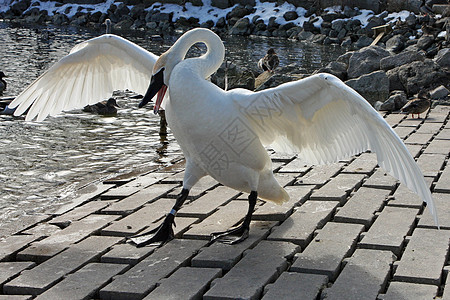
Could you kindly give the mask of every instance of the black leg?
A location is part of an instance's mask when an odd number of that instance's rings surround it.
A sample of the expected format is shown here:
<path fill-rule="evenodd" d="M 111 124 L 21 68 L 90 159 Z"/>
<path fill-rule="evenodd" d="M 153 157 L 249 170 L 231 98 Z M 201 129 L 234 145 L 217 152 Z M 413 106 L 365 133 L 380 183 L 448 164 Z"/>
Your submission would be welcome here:
<path fill-rule="evenodd" d="M 256 204 L 257 196 L 257 192 L 252 190 L 248 198 L 249 204 L 248 212 L 243 221 L 241 225 L 235 228 L 231 229 L 227 231 L 214 233 L 211 234 L 211 241 L 217 240 L 224 243 L 229 244 L 236 244 L 241 242 L 245 240 L 249 236 L 249 232 L 250 224 L 253 212 Z"/>
<path fill-rule="evenodd" d="M 186 199 L 189 193 L 189 189 L 183 189 L 178 197 L 174 206 L 171 211 L 166 217 L 161 225 L 149 232 L 144 234 L 137 235 L 130 237 L 130 241 L 136 245 L 137 247 L 141 247 L 152 244 L 159 244 L 160 247 L 169 241 L 174 238 L 173 226 L 175 226 L 174 218 L 175 218 L 177 212 L 181 207 Z"/>

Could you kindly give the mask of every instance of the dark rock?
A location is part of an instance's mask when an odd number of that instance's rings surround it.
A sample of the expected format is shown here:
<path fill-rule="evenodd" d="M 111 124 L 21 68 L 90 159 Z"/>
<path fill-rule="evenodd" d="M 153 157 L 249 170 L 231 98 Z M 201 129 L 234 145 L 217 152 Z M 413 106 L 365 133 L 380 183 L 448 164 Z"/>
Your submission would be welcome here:
<path fill-rule="evenodd" d="M 400 110 L 408 101 L 407 97 L 404 91 L 394 91 L 386 101 L 379 106 L 378 110 L 383 111 L 393 111 Z"/>
<path fill-rule="evenodd" d="M 341 19 L 342 20 L 336 20 L 333 22 L 332 23 L 331 28 L 336 31 L 338 32 L 342 30 L 343 29 L 345 25 L 345 21 Z"/>
<path fill-rule="evenodd" d="M 417 23 L 417 19 L 415 15 L 414 14 L 410 14 L 408 15 L 410 16 L 406 17 L 405 22 L 407 26 L 411 28 L 415 28 Z"/>
<path fill-rule="evenodd" d="M 397 35 L 396 35 L 386 41 L 386 49 L 395 53 L 399 53 L 401 51 L 405 48 L 405 38 L 403 37 L 404 36 L 399 34 Z"/>
<path fill-rule="evenodd" d="M 334 75 L 343 81 L 347 80 L 347 66 L 346 64 L 342 62 L 338 62 L 334 61 L 335 62 L 330 62 L 327 66 L 320 69 L 314 72 L 315 73 L 329 73 Z"/>
<path fill-rule="evenodd" d="M 205 22 L 199 25 L 201 26 L 199 27 L 211 29 L 214 25 L 214 22 L 211 20 L 209 20 Z"/>
<path fill-rule="evenodd" d="M 248 18 L 241 18 L 243 19 L 239 19 L 230 30 L 229 33 L 231 35 L 248 35 L 249 33 L 249 26 L 250 22 Z"/>
<path fill-rule="evenodd" d="M 11 6 L 10 10 L 14 15 L 15 16 L 21 16 L 24 12 L 26 10 L 30 7 L 31 1 L 32 0 L 24 0 L 16 2 Z"/>
<path fill-rule="evenodd" d="M 333 12 L 331 13 L 324 14 L 321 16 L 324 22 L 328 22 L 330 23 L 338 18 L 340 16 L 336 13 Z"/>
<path fill-rule="evenodd" d="M 216 23 L 216 27 L 221 28 L 225 27 L 226 25 L 226 19 L 223 17 L 222 17 L 218 19 Z"/>
<path fill-rule="evenodd" d="M 227 14 L 226 19 L 236 18 L 240 19 L 249 14 L 250 13 L 244 6 L 238 5 L 240 6 L 237 6 L 231 11 Z"/>
<path fill-rule="evenodd" d="M 363 35 L 364 36 L 360 36 L 355 44 L 355 47 L 359 49 L 369 46 L 373 41 L 373 39 L 367 36 Z"/>
<path fill-rule="evenodd" d="M 276 29 L 272 31 L 272 36 L 275 37 L 281 37 L 285 38 L 288 37 L 288 36 L 285 30 L 281 29 Z"/>
<path fill-rule="evenodd" d="M 372 105 L 377 101 L 385 101 L 389 95 L 389 80 L 385 72 L 381 71 L 377 71 L 369 74 L 364 75 L 358 78 L 349 80 L 345 82 L 348 85 L 354 89 L 359 93 Z"/>
<path fill-rule="evenodd" d="M 129 15 L 130 11 L 130 9 L 124 3 L 120 3 L 117 7 L 117 8 L 115 12 L 116 16 L 120 17 L 119 18 L 126 15 Z"/>
<path fill-rule="evenodd" d="M 231 6 L 230 2 L 227 0 L 212 0 L 211 3 L 211 5 L 218 8 L 223 9 L 227 8 Z"/>
<path fill-rule="evenodd" d="M 404 51 L 400 53 L 399 54 L 385 57 L 380 60 L 380 68 L 386 71 L 415 61 L 422 61 L 426 58 L 423 52 L 413 51 Z"/>
<path fill-rule="evenodd" d="M 133 19 L 137 19 L 142 17 L 143 15 L 145 19 L 145 9 L 144 5 L 140 4 L 133 6 L 130 11 L 130 15 Z"/>
<path fill-rule="evenodd" d="M 348 78 L 355 78 L 360 76 L 364 74 L 367 74 L 380 69 L 380 61 L 381 59 L 390 55 L 388 51 L 378 46 L 371 46 L 362 49 L 353 53 L 349 59 L 348 74 Z"/>
<path fill-rule="evenodd" d="M 341 45 L 343 47 L 350 47 L 352 45 L 352 41 L 351 37 L 348 36 L 346 37 L 342 40 Z"/>
<path fill-rule="evenodd" d="M 55 25 L 60 25 L 67 24 L 69 23 L 69 19 L 66 15 L 57 13 L 59 14 L 52 15 L 51 22 Z"/>
<path fill-rule="evenodd" d="M 286 21 L 290 21 L 294 20 L 298 18 L 298 15 L 296 11 L 289 11 L 287 12 L 283 15 L 283 16 Z"/>
<path fill-rule="evenodd" d="M 435 61 L 440 67 L 450 69 L 450 48 L 444 48 L 439 51 L 434 59 Z"/>
<path fill-rule="evenodd" d="M 314 34 L 312 32 L 303 30 L 302 31 L 301 30 L 297 36 L 297 39 L 301 41 L 306 40 L 312 40 L 310 39 L 314 38 Z"/>
<path fill-rule="evenodd" d="M 129 28 L 133 25 L 134 21 L 131 17 L 128 16 L 128 18 L 123 19 L 113 26 L 115 30 L 116 29 L 124 30 L 131 29 Z"/>
<path fill-rule="evenodd" d="M 441 85 L 430 92 L 430 95 L 431 99 L 436 100 L 442 99 L 446 99 L 450 93 L 450 92 L 445 86 Z"/>
<path fill-rule="evenodd" d="M 416 45 L 420 50 L 425 50 L 429 48 L 434 42 L 434 37 L 430 35 L 422 35 L 424 36 L 420 37 Z"/>

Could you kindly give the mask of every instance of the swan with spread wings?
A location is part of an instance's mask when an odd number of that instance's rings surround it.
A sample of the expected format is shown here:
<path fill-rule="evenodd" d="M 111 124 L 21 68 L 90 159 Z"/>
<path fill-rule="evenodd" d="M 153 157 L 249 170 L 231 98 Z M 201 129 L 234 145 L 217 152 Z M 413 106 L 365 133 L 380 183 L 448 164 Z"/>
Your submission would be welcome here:
<path fill-rule="evenodd" d="M 164 243 L 172 238 L 175 217 L 188 195 L 190 190 L 202 177 L 209 175 L 225 186 L 248 193 L 249 208 L 241 225 L 228 231 L 212 234 L 212 238 L 231 244 L 244 240 L 249 235 L 249 227 L 257 197 L 277 203 L 285 202 L 290 198 L 273 176 L 271 161 L 265 146 L 297 154 L 305 163 L 318 164 L 332 163 L 370 149 L 376 153 L 378 164 L 420 196 L 428 206 L 437 224 L 437 215 L 430 191 L 419 168 L 400 139 L 380 115 L 356 92 L 331 74 L 318 74 L 269 89 L 257 92 L 241 89 L 224 91 L 206 79 L 220 67 L 224 59 L 225 49 L 221 39 L 210 30 L 199 28 L 188 31 L 177 40 L 173 46 L 159 57 L 138 48 L 128 51 L 119 46 L 112 51 L 109 47 L 93 59 L 88 47 L 104 47 L 93 39 L 76 47 L 65 60 L 70 61 L 72 53 L 81 59 L 82 52 L 91 62 L 90 66 L 83 65 L 72 67 L 64 62 L 58 63 L 22 93 L 12 104 L 19 105 L 17 115 L 32 105 L 26 119 L 36 118 L 40 120 L 59 111 L 83 106 L 86 93 L 96 93 L 100 95 L 91 98 L 98 99 L 103 92 L 126 87 L 141 93 L 144 81 L 152 75 L 150 85 L 139 107 L 143 106 L 156 96 L 155 113 L 164 100 L 168 123 L 186 158 L 186 167 L 182 190 L 173 208 L 159 227 L 144 235 L 136 236 L 130 239 L 139 246 L 154 243 Z M 199 57 L 184 59 L 190 47 L 199 42 L 206 44 L 207 52 Z M 78 81 L 72 82 L 53 74 L 60 68 L 70 75 L 88 74 Z M 107 62 L 114 62 L 122 67 L 116 70 L 109 66 Z M 49 89 L 54 83 L 64 88 Z"/>

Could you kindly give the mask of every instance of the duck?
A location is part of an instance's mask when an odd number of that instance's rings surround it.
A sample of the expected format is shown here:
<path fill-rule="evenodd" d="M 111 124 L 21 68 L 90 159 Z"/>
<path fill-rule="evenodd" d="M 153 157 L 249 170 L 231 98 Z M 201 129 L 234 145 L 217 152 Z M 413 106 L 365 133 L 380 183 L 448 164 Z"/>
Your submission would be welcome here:
<path fill-rule="evenodd" d="M 431 105 L 430 94 L 422 91 L 418 93 L 418 94 L 415 98 L 409 101 L 401 108 L 401 112 L 407 114 L 411 114 L 413 119 L 414 118 L 414 114 L 417 114 L 417 119 L 420 119 L 420 114 L 423 113 L 429 109 Z"/>
<path fill-rule="evenodd" d="M 113 116 L 117 114 L 117 107 L 121 107 L 117 104 L 116 99 L 112 98 L 112 97 L 105 101 L 101 101 L 93 105 L 87 105 L 83 108 L 83 112 L 88 112 L 106 116 Z"/>
<path fill-rule="evenodd" d="M 10 103 L 13 101 L 14 97 L 6 97 L 0 99 L 0 115 L 13 115 L 15 109 L 13 109 L 9 108 Z"/>
<path fill-rule="evenodd" d="M 2 94 L 4 90 L 5 91 L 7 87 L 7 83 L 3 78 L 7 77 L 2 70 L 1 72 L 0 70 L 0 94 Z"/>
<path fill-rule="evenodd" d="M 285 152 L 297 154 L 306 164 L 323 164 L 335 162 L 370 149 L 376 153 L 378 164 L 419 196 L 425 202 L 438 226 L 436 209 L 429 189 L 419 168 L 402 141 L 377 111 L 360 95 L 335 76 L 324 72 L 257 92 L 239 88 L 226 91 L 207 80 L 221 65 L 225 56 L 225 46 L 218 35 L 206 28 L 196 28 L 186 32 L 165 52 L 150 65 L 141 57 L 140 65 L 145 65 L 150 76 L 150 83 L 138 107 L 141 108 L 153 100 L 155 114 L 164 104 L 167 121 L 172 132 L 184 154 L 186 163 L 182 187 L 173 207 L 160 224 L 148 233 L 130 237 L 129 241 L 139 247 L 151 244 L 163 245 L 174 237 L 173 230 L 177 213 L 182 207 L 192 188 L 200 179 L 208 175 L 223 185 L 248 194 L 248 209 L 239 225 L 226 231 L 211 233 L 211 240 L 229 244 L 238 244 L 248 238 L 251 219 L 258 198 L 280 204 L 289 200 L 289 195 L 273 176 L 272 163 L 266 147 Z M 83 80 L 74 85 L 67 84 L 66 79 L 61 79 L 66 84 L 60 84 L 53 75 L 59 70 L 51 67 L 46 74 L 21 93 L 11 104 L 17 107 L 16 114 L 31 106 L 27 118 L 41 120 L 48 115 L 80 104 L 87 97 L 80 97 L 79 89 L 93 93 L 92 86 L 102 90 L 100 85 Z M 199 57 L 185 58 L 189 49 L 196 43 L 204 43 L 208 50 Z M 54 89 L 55 94 L 37 88 L 40 83 Z M 91 56 L 84 53 L 93 70 L 97 70 Z M 89 47 L 89 43 L 76 48 L 74 54 Z M 74 72 L 81 77 L 80 73 L 66 66 L 63 71 Z M 91 69 L 86 69 L 86 78 L 95 78 L 89 74 Z M 72 97 L 72 92 L 77 93 L 77 97 Z"/>
<path fill-rule="evenodd" d="M 279 63 L 279 59 L 274 49 L 270 48 L 267 52 L 265 56 L 258 61 L 258 67 L 264 71 L 268 71 L 272 73 L 273 73 L 276 68 L 278 67 Z"/>

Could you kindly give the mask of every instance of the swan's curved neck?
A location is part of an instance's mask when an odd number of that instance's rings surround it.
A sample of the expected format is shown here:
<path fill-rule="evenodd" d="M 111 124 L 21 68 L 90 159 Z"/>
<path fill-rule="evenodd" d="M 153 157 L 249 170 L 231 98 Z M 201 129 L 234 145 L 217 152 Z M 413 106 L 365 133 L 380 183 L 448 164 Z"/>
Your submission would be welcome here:
<path fill-rule="evenodd" d="M 181 62 L 190 48 L 195 44 L 201 42 L 207 46 L 207 52 L 203 55 L 199 57 L 185 60 L 183 63 L 189 64 L 189 67 L 204 78 L 208 77 L 218 69 L 224 60 L 225 52 L 225 48 L 222 41 L 216 34 L 211 31 L 206 29 L 198 28 L 199 29 L 192 30 L 186 33 L 173 45 L 171 50 L 175 55 L 179 55 L 174 59 Z"/>

